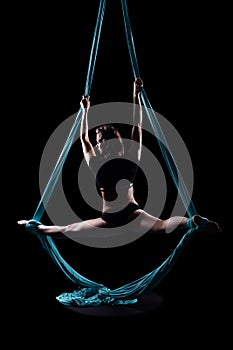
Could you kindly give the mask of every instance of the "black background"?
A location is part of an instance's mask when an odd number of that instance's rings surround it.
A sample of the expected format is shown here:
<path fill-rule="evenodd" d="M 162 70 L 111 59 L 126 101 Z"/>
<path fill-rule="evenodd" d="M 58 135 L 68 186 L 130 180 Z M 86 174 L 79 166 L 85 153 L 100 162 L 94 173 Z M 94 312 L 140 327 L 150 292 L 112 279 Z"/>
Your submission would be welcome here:
<path fill-rule="evenodd" d="M 10 59 L 14 80 L 12 87 L 15 107 L 14 164 L 14 183 L 15 225 L 11 240 L 10 260 L 14 270 L 11 303 L 7 310 L 11 315 L 9 326 L 18 331 L 18 340 L 28 346 L 30 336 L 34 336 L 34 342 L 41 341 L 44 335 L 50 342 L 65 339 L 71 344 L 82 337 L 82 341 L 92 340 L 103 346 L 109 334 L 109 346 L 123 342 L 124 335 L 129 337 L 129 341 L 138 340 L 156 345 L 157 340 L 174 342 L 182 334 L 181 344 L 188 346 L 195 341 L 220 341 L 222 345 L 227 334 L 225 318 L 229 308 L 227 296 L 228 274 L 227 234 L 225 226 L 225 196 L 226 192 L 224 150 L 226 122 L 223 111 L 224 103 L 221 93 L 224 88 L 222 78 L 224 67 L 223 52 L 224 48 L 223 33 L 216 24 L 221 16 L 219 9 L 213 5 L 204 7 L 201 2 L 182 5 L 176 3 L 159 5 L 146 0 L 142 2 L 128 1 L 128 8 L 141 77 L 153 108 L 172 123 L 183 139 L 189 151 L 193 163 L 195 184 L 193 198 L 198 213 L 218 222 L 223 229 L 223 234 L 219 236 L 200 235 L 193 240 L 176 263 L 173 269 L 154 292 L 165 300 L 161 308 L 143 313 L 135 317 L 108 317 L 102 315 L 94 316 L 68 310 L 56 301 L 55 296 L 65 291 L 76 289 L 47 255 L 36 238 L 17 226 L 16 221 L 23 218 L 31 218 L 40 199 L 38 183 L 38 173 L 40 158 L 46 143 L 51 134 L 60 123 L 78 110 L 81 96 L 84 91 L 90 52 L 98 9 L 98 0 L 69 5 L 21 5 L 15 9 L 11 19 L 14 28 L 13 52 Z M 105 13 L 91 94 L 92 105 L 108 102 L 131 102 L 133 77 L 125 36 L 120 1 L 108 1 Z M 125 247 L 120 251 L 97 252 L 83 247 L 69 247 L 65 253 L 85 276 L 115 286 L 144 273 L 155 267 L 157 255 L 165 252 L 163 244 L 169 244 L 165 239 L 158 242 L 149 237 L 140 244 L 135 244 L 134 249 Z M 189 339 L 184 341 L 184 333 Z"/>

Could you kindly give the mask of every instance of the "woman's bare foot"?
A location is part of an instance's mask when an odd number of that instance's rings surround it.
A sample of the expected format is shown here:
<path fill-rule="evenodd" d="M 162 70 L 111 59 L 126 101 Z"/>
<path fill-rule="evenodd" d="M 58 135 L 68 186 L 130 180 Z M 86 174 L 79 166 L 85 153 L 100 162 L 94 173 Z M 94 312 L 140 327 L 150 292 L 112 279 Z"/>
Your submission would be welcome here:
<path fill-rule="evenodd" d="M 193 218 L 193 221 L 196 226 L 198 226 L 198 230 L 202 232 L 217 233 L 223 232 L 222 231 L 220 227 L 217 223 L 199 215 L 195 215 Z"/>
<path fill-rule="evenodd" d="M 22 225 L 26 225 L 29 221 L 30 220 L 19 220 L 18 219 L 17 224 Z"/>
<path fill-rule="evenodd" d="M 63 232 L 65 228 L 65 226 L 58 226 L 52 225 L 48 226 L 44 225 L 40 222 L 36 220 L 20 220 L 16 222 L 20 225 L 24 225 L 28 231 L 32 233 L 33 234 L 39 234 L 39 233 L 51 236 L 58 239 L 62 238 L 63 239 L 67 237 L 63 235 Z"/>

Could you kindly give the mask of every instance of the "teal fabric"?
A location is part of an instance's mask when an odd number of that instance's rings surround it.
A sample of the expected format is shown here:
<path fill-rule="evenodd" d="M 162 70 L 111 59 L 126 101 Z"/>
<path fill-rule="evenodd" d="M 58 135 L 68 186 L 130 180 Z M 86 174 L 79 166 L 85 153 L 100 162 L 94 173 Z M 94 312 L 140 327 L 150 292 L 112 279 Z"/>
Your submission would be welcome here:
<path fill-rule="evenodd" d="M 115 289 L 110 289 L 106 286 L 91 280 L 83 276 L 73 269 L 60 254 L 53 238 L 40 233 L 36 228 L 40 221 L 55 187 L 59 177 L 80 123 L 80 108 L 56 165 L 53 171 L 32 219 L 25 228 L 36 235 L 46 251 L 67 277 L 74 283 L 76 288 L 73 292 L 63 293 L 56 297 L 58 301 L 65 305 L 88 306 L 98 306 L 102 304 L 109 304 L 113 305 L 124 304 L 131 304 L 137 302 L 139 296 L 155 288 L 171 269 L 175 261 L 197 229 L 192 227 L 187 227 L 187 231 L 182 237 L 173 251 L 164 261 L 161 265 L 157 267 L 149 273 L 136 280 Z M 172 178 L 177 188 L 179 194 L 190 217 L 196 213 L 196 211 L 184 182 L 177 182 L 177 172 L 179 172 L 174 159 L 171 155 L 168 144 L 155 114 L 152 109 L 144 88 L 142 88 L 141 96 L 149 120 L 156 137 Z M 90 95 L 101 30 L 106 4 L 106 0 L 100 0 L 90 57 L 87 75 L 84 95 Z M 137 60 L 126 0 L 121 1 L 126 37 L 134 78 L 140 77 L 139 69 Z"/>

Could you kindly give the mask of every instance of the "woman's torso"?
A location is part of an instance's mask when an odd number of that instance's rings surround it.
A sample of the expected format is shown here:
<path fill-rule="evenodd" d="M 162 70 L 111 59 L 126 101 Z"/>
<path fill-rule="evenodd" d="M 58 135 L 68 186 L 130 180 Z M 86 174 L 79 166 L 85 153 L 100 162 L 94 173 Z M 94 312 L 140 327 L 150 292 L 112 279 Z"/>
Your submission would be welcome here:
<path fill-rule="evenodd" d="M 101 194 L 103 201 L 103 211 L 114 209 L 122 209 L 130 202 L 136 203 L 134 196 L 133 183 L 137 173 L 138 162 L 132 161 L 123 157 L 119 157 L 112 159 L 105 159 L 98 157 L 93 157 L 91 160 L 89 165 L 96 179 L 96 185 L 98 190 Z"/>

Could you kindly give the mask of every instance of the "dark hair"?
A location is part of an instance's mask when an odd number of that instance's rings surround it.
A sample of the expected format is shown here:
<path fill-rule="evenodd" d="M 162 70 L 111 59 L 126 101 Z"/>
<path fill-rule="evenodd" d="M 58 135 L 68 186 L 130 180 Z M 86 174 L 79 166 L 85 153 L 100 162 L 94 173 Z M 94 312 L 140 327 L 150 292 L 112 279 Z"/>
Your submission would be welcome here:
<path fill-rule="evenodd" d="M 115 140 L 116 142 L 107 143 L 107 146 L 106 146 L 108 150 L 112 155 L 115 154 L 123 154 L 124 152 L 124 147 L 121 135 L 117 128 L 112 125 L 108 124 L 106 124 L 96 128 L 96 135 L 99 134 L 98 144 L 99 142 L 100 144 L 105 141 L 111 140 Z"/>
<path fill-rule="evenodd" d="M 121 138 L 121 136 L 118 130 L 118 129 L 113 126 L 109 124 L 106 124 L 101 126 L 97 128 L 96 129 L 96 134 L 100 133 L 101 135 L 99 142 L 106 141 L 104 140 L 109 140 L 115 138 Z"/>

